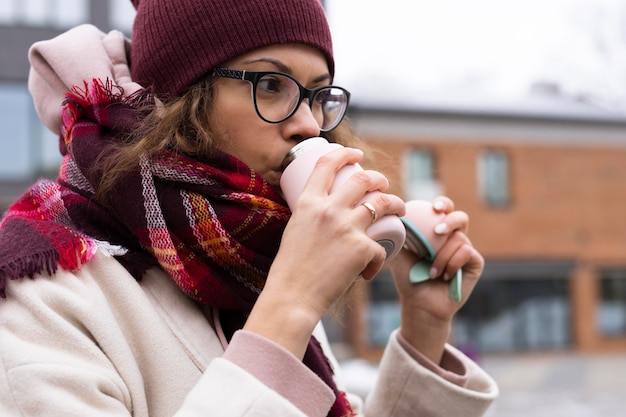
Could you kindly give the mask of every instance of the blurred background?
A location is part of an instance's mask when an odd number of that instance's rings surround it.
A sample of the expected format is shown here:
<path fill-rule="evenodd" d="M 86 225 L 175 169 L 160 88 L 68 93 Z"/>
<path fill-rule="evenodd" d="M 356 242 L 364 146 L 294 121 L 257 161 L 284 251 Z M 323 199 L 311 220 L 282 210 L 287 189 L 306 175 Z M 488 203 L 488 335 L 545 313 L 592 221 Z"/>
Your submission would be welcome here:
<path fill-rule="evenodd" d="M 484 366 L 500 382 L 502 397 L 489 413 L 494 416 L 622 416 L 626 400 L 626 261 L 626 55 L 626 0 L 325 0 L 334 38 L 337 64 L 336 83 L 352 91 L 352 104 L 349 116 L 359 135 L 381 154 L 376 166 L 391 179 L 392 191 L 407 199 L 430 199 L 444 193 L 471 216 L 471 240 L 486 258 L 486 270 L 475 292 L 456 320 L 451 341 Z M 80 23 L 91 22 L 105 32 L 115 28 L 131 35 L 134 12 L 129 0 L 0 0 L 0 211 L 4 210 L 31 182 L 42 176 L 54 177 L 59 161 L 57 138 L 38 122 L 26 85 L 28 71 L 27 50 L 33 42 L 50 38 Z M 353 389 L 366 394 L 376 376 L 376 365 L 390 332 L 399 325 L 397 301 L 390 275 L 384 270 L 371 284 L 359 287 L 349 305 L 327 322 L 329 335 L 346 370 L 346 380 Z"/>

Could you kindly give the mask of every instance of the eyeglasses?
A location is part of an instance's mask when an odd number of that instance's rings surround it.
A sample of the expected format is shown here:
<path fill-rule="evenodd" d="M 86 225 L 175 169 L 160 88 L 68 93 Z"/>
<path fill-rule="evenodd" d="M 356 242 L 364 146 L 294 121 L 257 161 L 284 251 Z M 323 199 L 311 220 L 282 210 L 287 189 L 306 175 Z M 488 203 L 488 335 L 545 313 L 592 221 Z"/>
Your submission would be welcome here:
<path fill-rule="evenodd" d="M 252 95 L 255 109 L 259 117 L 269 123 L 279 123 L 285 121 L 295 113 L 304 99 L 308 99 L 311 111 L 317 121 L 322 132 L 327 132 L 335 128 L 340 123 L 344 116 L 348 106 L 350 95 L 348 91 L 341 87 L 329 85 L 310 89 L 305 88 L 292 76 L 280 72 L 266 71 L 258 72 L 254 71 L 236 70 L 225 68 L 218 68 L 213 71 L 214 76 L 244 80 L 252 83 Z"/>

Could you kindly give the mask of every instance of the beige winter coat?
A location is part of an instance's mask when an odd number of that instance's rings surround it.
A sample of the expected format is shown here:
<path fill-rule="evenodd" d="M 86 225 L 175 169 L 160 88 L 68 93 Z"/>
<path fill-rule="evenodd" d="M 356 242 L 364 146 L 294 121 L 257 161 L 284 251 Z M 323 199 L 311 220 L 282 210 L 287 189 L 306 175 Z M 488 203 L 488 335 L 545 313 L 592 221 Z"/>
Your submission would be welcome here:
<path fill-rule="evenodd" d="M 138 284 L 114 258 L 99 254 L 76 273 L 61 271 L 52 277 L 44 276 L 7 282 L 7 299 L 0 299 L 0 416 L 5 417 L 149 417 L 160 417 L 325 416 L 334 399 L 327 386 L 294 357 L 269 341 L 245 332 L 237 332 L 226 353 L 211 323 L 213 319 L 180 291 L 160 269 L 154 269 Z M 364 407 L 360 399 L 351 395 L 350 400 L 360 416 L 382 417 L 387 416 L 481 416 L 497 394 L 496 384 L 479 367 L 450 346 L 447 354 L 464 372 L 464 388 L 423 367 L 402 348 L 395 334 L 391 339 L 380 367 L 378 385 Z M 321 327 L 315 333 L 322 340 L 328 356 L 332 357 Z"/>

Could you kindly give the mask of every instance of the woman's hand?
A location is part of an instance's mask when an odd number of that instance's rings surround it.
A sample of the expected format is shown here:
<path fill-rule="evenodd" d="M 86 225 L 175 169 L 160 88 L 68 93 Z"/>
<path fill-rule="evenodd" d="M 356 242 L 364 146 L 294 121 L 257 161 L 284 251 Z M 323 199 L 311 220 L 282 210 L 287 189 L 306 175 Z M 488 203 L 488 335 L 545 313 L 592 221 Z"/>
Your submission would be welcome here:
<path fill-rule="evenodd" d="M 317 323 L 359 278 L 370 279 L 376 275 L 385 261 L 386 253 L 383 247 L 367 236 L 365 231 L 373 221 L 372 211 L 358 203 L 370 192 L 376 192 L 366 197 L 379 217 L 389 214 L 404 215 L 405 204 L 399 197 L 383 193 L 389 188 L 388 180 L 380 173 L 373 171 L 360 171 L 355 173 L 330 194 L 330 190 L 337 173 L 343 166 L 359 162 L 364 154 L 356 149 L 342 148 L 321 156 L 292 211 L 292 215 L 285 230 L 279 251 L 271 267 L 265 287 L 255 305 L 245 328 L 260 333 L 281 344 L 298 356 L 303 355 L 311 333 Z"/>
<path fill-rule="evenodd" d="M 454 203 L 447 197 L 438 197 L 433 204 L 434 212 L 446 214 L 442 222 L 435 226 L 435 233 L 446 236 L 447 240 L 439 250 L 430 268 L 429 280 L 414 284 L 409 281 L 409 271 L 419 260 L 416 255 L 404 250 L 389 263 L 401 304 L 401 334 L 412 345 L 436 363 L 440 361 L 443 350 L 450 333 L 452 319 L 468 298 L 484 269 L 484 259 L 472 245 L 467 235 L 469 224 L 467 213 L 454 210 Z M 457 302 L 449 297 L 449 283 L 459 269 L 462 269 L 461 301 Z"/>

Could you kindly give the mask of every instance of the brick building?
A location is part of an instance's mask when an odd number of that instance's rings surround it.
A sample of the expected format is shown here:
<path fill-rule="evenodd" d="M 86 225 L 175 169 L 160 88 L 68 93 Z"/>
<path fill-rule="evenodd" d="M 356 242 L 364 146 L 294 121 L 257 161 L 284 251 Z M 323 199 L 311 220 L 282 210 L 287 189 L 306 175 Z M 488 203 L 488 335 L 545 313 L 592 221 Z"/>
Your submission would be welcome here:
<path fill-rule="evenodd" d="M 455 108 L 400 110 L 357 108 L 350 114 L 357 132 L 375 148 L 390 156 L 377 167 L 389 176 L 394 191 L 408 200 L 418 198 L 430 199 L 440 193 L 452 197 L 458 208 L 470 214 L 470 238 L 486 259 L 485 273 L 469 303 L 462 309 L 454 329 L 455 342 L 468 349 L 487 352 L 553 349 L 598 350 L 626 348 L 626 222 L 621 218 L 626 200 L 626 119 L 580 104 L 563 102 L 545 107 L 546 101 L 539 99 L 520 108 L 483 110 Z M 399 321 L 393 286 L 387 273 L 383 272 L 373 283 L 357 292 L 356 307 L 348 312 L 349 333 L 336 337 L 346 342 L 358 355 L 376 357 L 388 333 Z"/>

